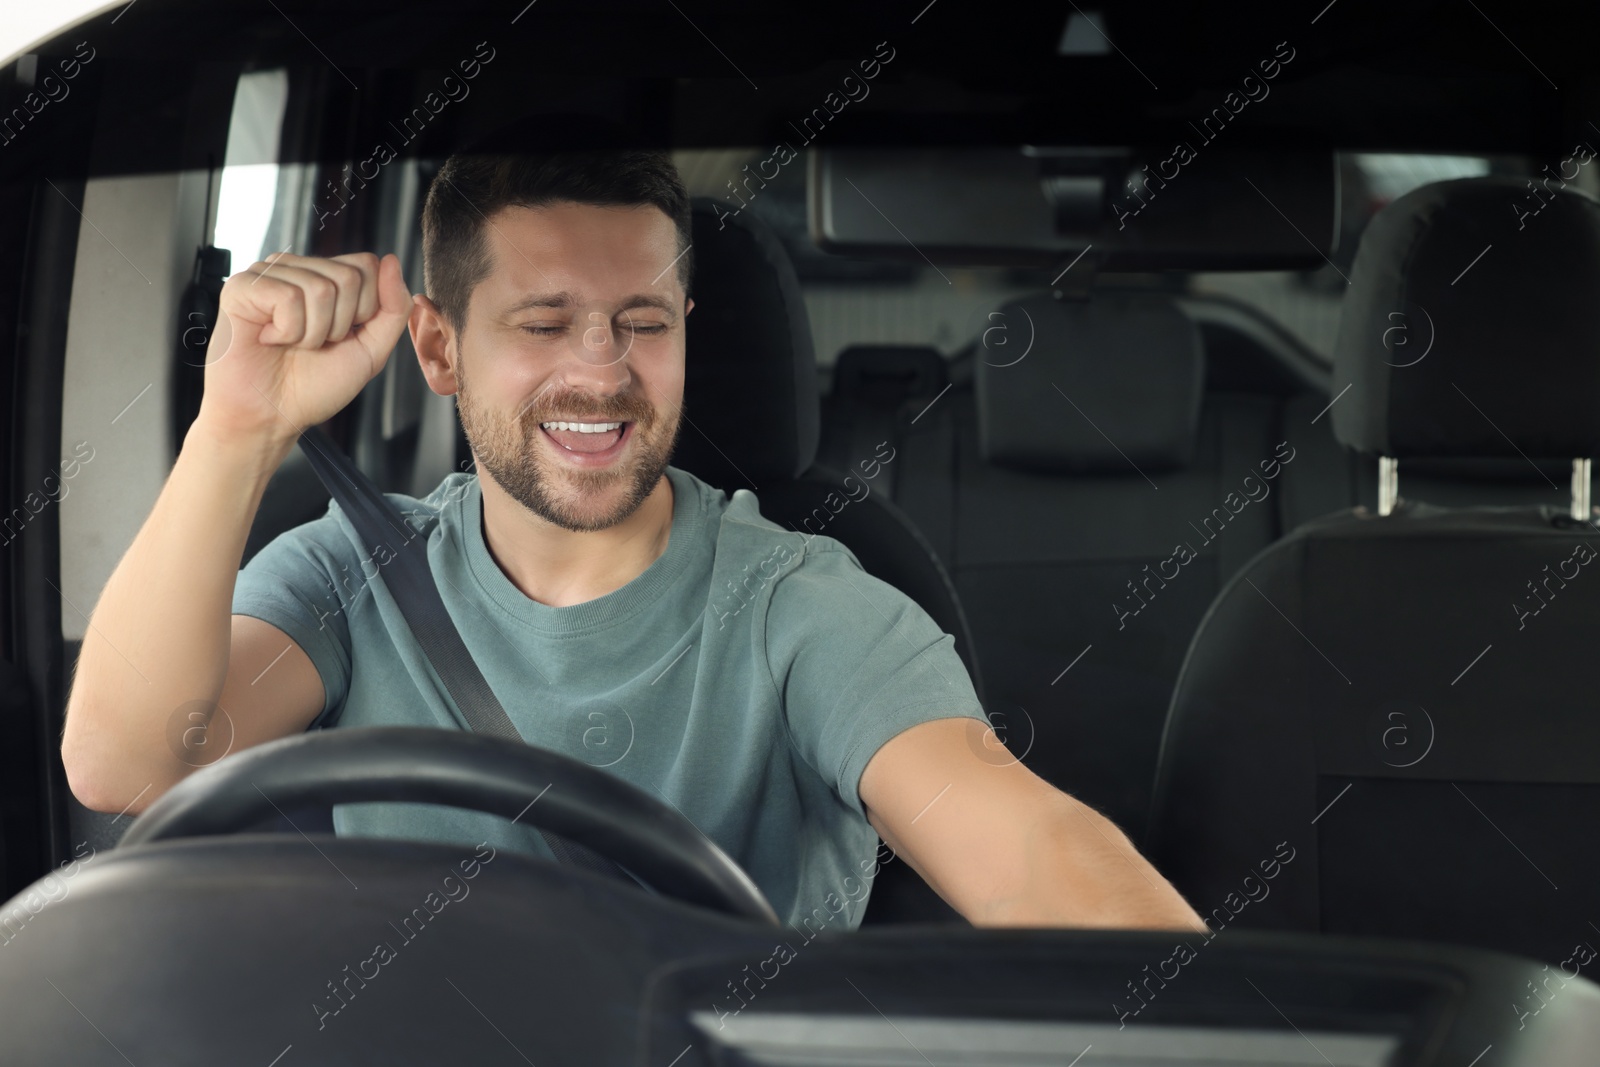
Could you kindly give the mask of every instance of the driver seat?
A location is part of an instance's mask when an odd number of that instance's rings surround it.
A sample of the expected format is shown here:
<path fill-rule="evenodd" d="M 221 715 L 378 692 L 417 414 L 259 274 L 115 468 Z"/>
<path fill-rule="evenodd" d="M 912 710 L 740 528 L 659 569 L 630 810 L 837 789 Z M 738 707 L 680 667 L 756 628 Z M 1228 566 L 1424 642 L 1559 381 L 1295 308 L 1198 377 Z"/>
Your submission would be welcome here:
<path fill-rule="evenodd" d="M 952 580 L 924 535 L 871 481 L 897 459 L 891 446 L 849 458 L 852 465 L 844 472 L 816 463 L 822 418 L 818 376 L 808 316 L 795 269 L 776 234 L 749 211 L 718 220 L 715 199 L 697 198 L 693 203 L 694 307 L 689 322 L 683 421 L 672 464 L 729 493 L 742 487 L 756 493 L 762 515 L 781 526 L 835 538 L 853 553 L 866 572 L 898 588 L 923 608 L 942 630 L 951 635 L 981 702 L 985 694 L 970 629 Z M 890 863 L 875 881 L 863 923 L 963 921 L 906 863 Z"/>

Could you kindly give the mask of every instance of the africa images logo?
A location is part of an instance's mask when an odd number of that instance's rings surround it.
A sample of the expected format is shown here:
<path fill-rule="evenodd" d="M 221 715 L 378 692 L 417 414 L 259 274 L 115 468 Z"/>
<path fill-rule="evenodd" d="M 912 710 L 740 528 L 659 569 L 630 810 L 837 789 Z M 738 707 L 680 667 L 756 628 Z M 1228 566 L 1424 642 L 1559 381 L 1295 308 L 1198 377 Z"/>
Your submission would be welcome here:
<path fill-rule="evenodd" d="M 1294 59 L 1297 53 L 1285 40 L 1277 44 L 1272 58 L 1258 60 L 1259 78 L 1253 72 L 1242 79 L 1238 89 L 1228 91 L 1219 106 L 1212 108 L 1197 127 L 1190 123 L 1206 146 L 1211 144 L 1233 118 L 1237 116 L 1251 103 L 1264 101 L 1271 93 L 1269 82 L 1280 74 L 1283 68 Z M 1121 230 L 1126 228 L 1127 220 L 1139 214 L 1165 185 L 1179 176 L 1183 168 L 1198 158 L 1199 151 L 1187 141 L 1180 141 L 1174 147 L 1171 154 L 1156 164 L 1156 174 L 1151 174 L 1149 164 L 1125 183 L 1129 198 L 1112 205 Z"/>
<path fill-rule="evenodd" d="M 440 884 L 440 890 L 430 890 L 421 903 L 400 920 L 400 927 L 391 922 L 387 925 L 398 935 L 399 949 L 414 941 L 449 904 L 463 902 L 472 891 L 469 884 L 497 854 L 492 845 L 482 841 L 471 858 L 458 861 L 459 878 L 453 873 L 446 874 Z M 376 944 L 372 953 L 357 963 L 353 971 L 347 963 L 342 969 L 343 976 L 328 980 L 326 984 L 329 994 L 310 1004 L 321 1030 L 325 1029 L 328 1018 L 339 1015 L 368 983 L 381 975 L 382 969 L 398 958 L 399 953 L 393 941 L 385 940 Z"/>
<path fill-rule="evenodd" d="M 1253 472 L 1242 479 L 1241 486 L 1244 496 L 1234 490 L 1226 494 L 1221 505 L 1212 509 L 1211 514 L 1202 519 L 1200 526 L 1190 525 L 1203 540 L 1202 548 L 1217 538 L 1231 519 L 1241 513 L 1250 503 L 1264 501 L 1271 493 L 1270 482 L 1278 476 L 1282 467 L 1293 461 L 1297 451 L 1287 441 L 1279 443 L 1275 451 L 1276 459 L 1260 461 L 1260 478 Z M 1143 567 L 1144 575 L 1138 586 L 1133 579 L 1126 582 L 1131 596 L 1124 598 L 1129 604 L 1113 603 L 1113 610 L 1119 622 L 1118 631 L 1126 628 L 1127 620 L 1140 614 L 1158 592 L 1181 574 L 1181 568 L 1198 557 L 1198 553 L 1189 542 L 1184 542 L 1175 546 L 1173 555 L 1159 562 L 1154 573 L 1148 564 Z"/>
<path fill-rule="evenodd" d="M 85 41 L 76 44 L 73 57 L 57 60 L 57 74 L 46 73 L 35 82 L 37 88 L 24 94 L 20 106 L 13 108 L 9 114 L 0 115 L 0 145 L 9 146 L 33 118 L 43 112 L 50 104 L 64 101 L 71 93 L 70 83 L 81 71 L 82 67 L 96 58 L 96 50 Z M 23 76 L 23 67 L 21 61 L 16 65 L 19 81 Z M 38 72 L 36 67 L 32 73 L 37 77 Z"/>
<path fill-rule="evenodd" d="M 1389 312 L 1386 318 L 1388 324 L 1381 335 L 1382 346 L 1394 359 L 1383 359 L 1386 365 L 1396 368 L 1404 368 L 1417 365 L 1430 353 L 1436 338 L 1436 330 L 1431 316 L 1423 306 L 1406 300 L 1401 310 Z"/>
<path fill-rule="evenodd" d="M 1182 969 L 1198 957 L 1199 951 L 1217 937 L 1223 929 L 1252 903 L 1264 901 L 1271 893 L 1270 883 L 1296 858 L 1297 850 L 1286 841 L 1277 844 L 1273 857 L 1258 861 L 1259 875 L 1253 871 L 1241 880 L 1240 891 L 1230 891 L 1224 898 L 1222 905 L 1213 908 L 1210 915 L 1201 918 L 1208 930 L 1197 948 L 1188 938 L 1178 942 L 1173 953 L 1157 963 L 1153 973 L 1150 965 L 1144 966 L 1142 979 L 1137 977 L 1125 983 L 1137 1006 L 1124 1008 L 1118 1001 L 1111 1005 L 1119 1021 L 1119 1030 L 1126 1027 L 1126 1018 L 1140 1014 L 1172 980 L 1176 980 Z"/>
<path fill-rule="evenodd" d="M 836 891 L 827 892 L 822 903 L 801 919 L 801 926 L 794 929 L 805 934 L 802 948 L 811 942 L 831 920 L 845 914 L 850 904 L 866 899 L 870 891 L 872 882 L 884 865 L 896 858 L 896 852 L 886 843 L 880 842 L 874 856 L 859 862 L 860 877 L 846 876 Z M 760 990 L 780 975 L 783 967 L 798 957 L 798 951 L 790 941 L 775 944 L 773 953 L 756 963 L 754 973 L 748 964 L 742 968 L 743 980 L 737 986 L 732 979 L 725 984 L 730 994 L 722 999 L 737 1003 L 737 1007 L 725 1007 L 719 1004 L 712 1004 L 719 1030 L 726 1028 L 728 1018 L 737 1016 L 755 1000 Z"/>
<path fill-rule="evenodd" d="M 830 91 L 824 98 L 821 105 L 800 119 L 800 125 L 789 122 L 789 126 L 802 136 L 802 148 L 819 136 L 828 123 L 851 103 L 865 101 L 871 90 L 868 85 L 898 53 L 884 40 L 876 46 L 874 57 L 858 61 L 859 79 L 854 72 L 840 81 L 840 91 Z M 799 156 L 797 149 L 787 140 L 775 146 L 771 154 L 757 163 L 755 175 L 746 173 L 742 180 L 743 195 L 730 179 L 727 183 L 729 191 L 739 202 L 739 207 L 730 211 L 716 207 L 720 230 L 725 227 L 727 218 L 737 216 L 769 181 L 776 179 L 784 167 Z M 759 189 L 752 190 L 750 185 L 752 179 L 759 183 Z M 751 167 L 747 165 L 742 169 L 747 173 Z"/>

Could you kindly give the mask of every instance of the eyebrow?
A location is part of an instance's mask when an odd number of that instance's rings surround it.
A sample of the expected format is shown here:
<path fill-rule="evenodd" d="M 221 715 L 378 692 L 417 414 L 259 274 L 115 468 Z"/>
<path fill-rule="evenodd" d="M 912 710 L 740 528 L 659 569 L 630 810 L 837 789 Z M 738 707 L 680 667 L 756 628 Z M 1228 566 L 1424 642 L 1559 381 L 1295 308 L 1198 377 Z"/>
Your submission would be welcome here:
<path fill-rule="evenodd" d="M 536 308 L 569 309 L 579 306 L 579 299 L 570 292 L 563 291 L 555 293 L 532 294 L 508 306 L 503 313 L 508 316 Z M 671 301 L 658 295 L 642 293 L 629 296 L 620 303 L 618 312 L 639 308 L 655 308 L 669 315 L 676 316 L 677 310 Z"/>

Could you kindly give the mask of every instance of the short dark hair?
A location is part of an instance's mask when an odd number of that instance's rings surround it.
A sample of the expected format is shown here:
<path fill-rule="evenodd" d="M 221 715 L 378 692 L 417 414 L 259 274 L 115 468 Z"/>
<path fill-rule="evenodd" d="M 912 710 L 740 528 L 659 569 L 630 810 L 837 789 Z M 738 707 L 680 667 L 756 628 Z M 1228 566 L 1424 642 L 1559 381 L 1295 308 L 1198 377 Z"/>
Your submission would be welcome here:
<path fill-rule="evenodd" d="M 492 265 L 484 228 L 488 218 L 505 207 L 539 207 L 560 201 L 606 206 L 654 205 L 672 220 L 678 232 L 678 274 L 685 293 L 689 292 L 692 274 L 690 199 L 671 157 L 664 151 L 616 150 L 551 153 L 539 155 L 454 155 L 446 160 L 430 186 L 422 216 L 424 279 L 425 291 L 456 330 L 463 331 L 471 292 L 490 272 Z"/>

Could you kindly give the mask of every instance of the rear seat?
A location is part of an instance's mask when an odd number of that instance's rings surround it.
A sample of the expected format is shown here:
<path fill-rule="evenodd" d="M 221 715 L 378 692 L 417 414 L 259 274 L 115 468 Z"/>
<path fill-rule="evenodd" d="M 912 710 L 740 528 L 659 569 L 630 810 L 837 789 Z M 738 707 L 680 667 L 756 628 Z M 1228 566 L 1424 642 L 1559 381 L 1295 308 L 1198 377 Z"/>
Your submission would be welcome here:
<path fill-rule="evenodd" d="M 1009 325 L 1031 320 L 1036 341 L 1026 357 L 1007 367 L 981 349 L 949 365 L 949 390 L 940 397 L 933 378 L 920 385 L 920 395 L 880 396 L 871 404 L 849 394 L 851 383 L 871 378 L 872 352 L 852 357 L 867 363 L 841 379 L 846 395 L 835 395 L 832 414 L 845 421 L 852 410 L 892 411 L 895 447 L 902 450 L 894 499 L 928 536 L 951 573 L 966 608 L 987 683 L 989 715 L 1010 746 L 1038 774 L 1105 813 L 1137 837 L 1143 831 L 1167 703 L 1189 639 L 1223 581 L 1282 532 L 1272 482 L 1262 478 L 1262 463 L 1280 474 L 1281 399 L 1268 395 L 1204 391 L 1205 363 L 1199 331 L 1168 296 L 1111 292 L 1077 305 L 1034 296 L 999 309 Z M 1192 546 L 1195 558 L 1177 563 L 1178 545 Z M 889 367 L 906 359 L 882 356 Z"/>
<path fill-rule="evenodd" d="M 822 427 L 817 463 L 847 472 L 861 456 L 873 455 L 879 443 L 894 437 L 899 423 L 916 418 L 922 405 L 932 400 L 948 384 L 946 362 L 938 349 L 929 346 L 855 345 L 841 350 L 834 365 L 831 389 L 822 401 Z M 878 487 L 892 499 L 898 473 L 892 463 L 884 467 Z M 914 403 L 919 410 L 905 410 Z"/>
<path fill-rule="evenodd" d="M 1344 451 L 1332 438 L 1326 374 L 1278 344 L 1252 337 L 1264 326 L 1247 310 L 1196 298 L 1101 296 L 1074 312 L 1043 297 L 1021 302 L 1039 327 L 1033 350 L 1015 367 L 977 347 L 948 362 L 930 347 L 856 345 L 841 352 L 825 409 L 821 455 L 850 454 L 860 441 L 890 439 L 902 455 L 886 493 L 917 523 L 951 573 L 973 628 L 994 724 L 1037 773 L 1109 815 L 1138 839 L 1145 824 L 1155 758 L 1170 693 L 1190 638 L 1221 584 L 1256 552 L 1309 519 L 1358 505 L 1376 509 L 1376 463 Z M 1400 478 L 1401 497 L 1448 506 L 1566 504 L 1569 471 L 1557 464 L 1452 459 L 1406 462 Z M 1092 418 L 1126 452 L 1131 440 L 1158 443 L 1166 416 L 1139 402 L 1141 382 L 1184 379 L 1199 361 L 1206 382 L 1188 461 L 1140 462 L 1148 482 L 1083 418 Z M 983 396 L 992 420 L 1006 419 L 1014 402 L 1043 416 L 991 456 L 980 441 L 979 374 L 1001 387 Z M 1170 318 L 1173 303 L 1201 325 L 1201 352 L 1177 331 L 1151 350 L 1128 353 L 1140 317 Z M 1248 504 L 1217 533 L 1228 492 L 1241 492 L 1244 476 L 1278 459 L 1279 444 L 1286 441 L 1268 499 Z M 1158 570 L 1180 540 L 1198 552 L 1164 588 L 1143 569 Z M 1111 604 L 1132 612 L 1128 581 L 1153 591 L 1137 614 L 1119 618 Z M 1094 363 L 1119 373 L 1075 386 L 1066 383 Z M 1017 449 L 1042 449 L 1043 468 L 1018 463 Z M 1053 380 L 1083 410 L 1081 415 L 1049 384 Z M 1197 529 L 1211 515 L 1209 542 Z M 1032 394 L 1057 403 L 1033 408 Z M 1000 311 L 1021 321 L 1015 306 Z"/>

